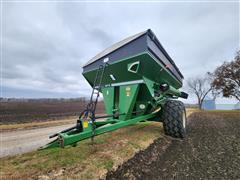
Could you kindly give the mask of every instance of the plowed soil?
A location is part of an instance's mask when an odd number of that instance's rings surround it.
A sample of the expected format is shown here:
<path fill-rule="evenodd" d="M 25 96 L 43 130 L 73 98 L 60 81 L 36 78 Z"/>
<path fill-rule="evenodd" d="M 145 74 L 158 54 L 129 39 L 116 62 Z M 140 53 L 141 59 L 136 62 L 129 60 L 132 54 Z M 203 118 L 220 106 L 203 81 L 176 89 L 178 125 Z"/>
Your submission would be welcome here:
<path fill-rule="evenodd" d="M 120 166 L 114 171 L 109 171 L 107 175 L 107 179 L 188 179 L 240 179 L 240 113 L 212 112 L 198 112 L 190 115 L 188 123 L 188 135 L 184 140 L 174 139 L 166 136 L 158 139 L 146 149 L 138 153 L 132 158 Z"/>
<path fill-rule="evenodd" d="M 32 101 L 25 101 L 27 102 L 22 101 L 4 102 L 0 102 L 0 125 L 18 124 L 22 123 L 39 122 L 44 122 L 53 120 L 57 120 L 60 118 L 68 117 L 73 116 L 78 116 L 82 110 L 84 110 L 88 101 L 82 100 L 65 100 L 67 101 L 55 100 L 48 101 L 40 100 L 36 100 Z M 96 113 L 104 113 L 104 106 L 102 101 L 101 100 L 98 104 Z"/>

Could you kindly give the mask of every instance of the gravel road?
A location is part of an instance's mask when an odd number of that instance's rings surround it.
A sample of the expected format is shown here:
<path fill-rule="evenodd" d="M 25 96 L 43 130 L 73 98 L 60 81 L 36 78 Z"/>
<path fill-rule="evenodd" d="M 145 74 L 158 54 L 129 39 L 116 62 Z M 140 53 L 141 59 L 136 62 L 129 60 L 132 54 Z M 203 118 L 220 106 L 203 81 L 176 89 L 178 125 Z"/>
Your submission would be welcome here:
<path fill-rule="evenodd" d="M 124 163 L 115 170 L 108 172 L 107 179 L 152 179 L 150 180 L 159 179 L 215 179 L 240 179 L 240 113 L 219 113 L 200 112 L 192 114 L 189 118 L 190 120 L 188 124 L 188 136 L 183 140 L 179 140 L 167 137 L 161 138 L 158 139 L 145 150 L 138 153 L 131 159 Z"/>
<path fill-rule="evenodd" d="M 61 131 L 74 125 L 75 124 L 68 124 L 66 125 L 62 125 L 51 127 L 40 128 L 24 130 L 17 130 L 10 132 L 0 132 L 0 157 L 19 154 L 32 151 L 44 145 L 52 140 L 48 138 L 49 136 L 50 135 Z"/>

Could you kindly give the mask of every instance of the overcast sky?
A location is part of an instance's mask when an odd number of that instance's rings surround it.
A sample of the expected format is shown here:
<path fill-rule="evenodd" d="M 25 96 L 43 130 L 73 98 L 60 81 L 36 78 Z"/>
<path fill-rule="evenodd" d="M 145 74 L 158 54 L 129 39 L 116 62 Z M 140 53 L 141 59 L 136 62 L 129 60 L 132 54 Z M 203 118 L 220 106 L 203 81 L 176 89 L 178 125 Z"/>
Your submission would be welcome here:
<path fill-rule="evenodd" d="M 55 3 L 51 2 L 33 3 L 26 2 L 12 3 L 3 3 L 2 21 L 3 35 L 2 39 L 3 47 L 2 71 L 3 79 L 3 97 L 71 97 L 88 96 L 90 93 L 90 87 L 81 74 L 82 70 L 82 65 L 105 48 L 122 39 L 147 29 L 151 28 L 169 54 L 175 62 L 184 76 L 186 81 L 189 77 L 200 76 L 208 71 L 212 71 L 224 61 L 229 61 L 234 58 L 235 53 L 239 46 L 239 3 L 135 3 Z M 190 97 L 190 101 L 195 100 Z"/>

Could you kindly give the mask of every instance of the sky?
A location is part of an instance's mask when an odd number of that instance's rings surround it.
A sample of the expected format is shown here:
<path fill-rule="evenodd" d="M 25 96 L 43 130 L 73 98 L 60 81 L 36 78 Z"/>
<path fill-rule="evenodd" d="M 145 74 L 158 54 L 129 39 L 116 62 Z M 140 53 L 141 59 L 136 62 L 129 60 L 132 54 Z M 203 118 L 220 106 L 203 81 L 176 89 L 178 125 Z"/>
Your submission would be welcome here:
<path fill-rule="evenodd" d="M 203 3 L 197 2 L 173 2 L 169 3 L 163 2 L 154 3 L 134 2 L 129 3 L 125 2 L 106 3 L 94 2 L 89 3 L 83 2 L 63 2 L 59 3 L 47 1 L 41 2 L 18 2 L 4 1 L 2 5 L 1 19 L 2 35 L 1 40 L 2 56 L 2 97 L 48 98 L 51 97 L 55 98 L 62 97 L 67 98 L 72 97 L 89 96 L 91 88 L 81 74 L 83 65 L 96 54 L 115 43 L 125 38 L 150 28 L 155 34 L 168 53 L 176 63 L 185 78 L 183 90 L 187 90 L 186 85 L 186 80 L 193 77 L 201 76 L 209 71 L 211 72 L 225 61 L 229 61 L 233 59 L 236 52 L 239 48 L 239 2 L 207 2 Z M 189 100 L 184 102 L 195 102 L 194 96 L 190 96 Z M 221 102 L 234 102 L 234 100 L 228 100 L 219 98 Z"/>

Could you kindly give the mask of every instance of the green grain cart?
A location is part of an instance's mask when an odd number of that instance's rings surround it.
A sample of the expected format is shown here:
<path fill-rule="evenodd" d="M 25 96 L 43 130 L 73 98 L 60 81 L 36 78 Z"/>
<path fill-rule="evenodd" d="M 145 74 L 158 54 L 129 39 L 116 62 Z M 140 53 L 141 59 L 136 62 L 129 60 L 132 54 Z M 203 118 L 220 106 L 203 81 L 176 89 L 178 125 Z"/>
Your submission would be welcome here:
<path fill-rule="evenodd" d="M 42 148 L 63 147 L 67 145 L 75 145 L 77 142 L 87 138 L 92 138 L 97 135 L 140 122 L 148 120 L 153 121 L 162 122 L 166 134 L 173 137 L 182 138 L 186 135 L 186 114 L 184 104 L 176 99 L 180 97 L 187 98 L 187 94 L 178 90 L 182 87 L 182 82 L 183 76 L 171 58 L 167 53 L 151 30 L 148 30 L 127 38 L 117 43 L 98 54 L 83 66 L 83 75 L 92 87 L 92 91 L 89 103 L 84 111 L 80 115 L 75 126 L 53 135 L 50 138 L 56 137 L 56 139 Z M 96 106 L 101 92 L 104 99 L 106 112 L 107 116 L 95 116 Z"/>

